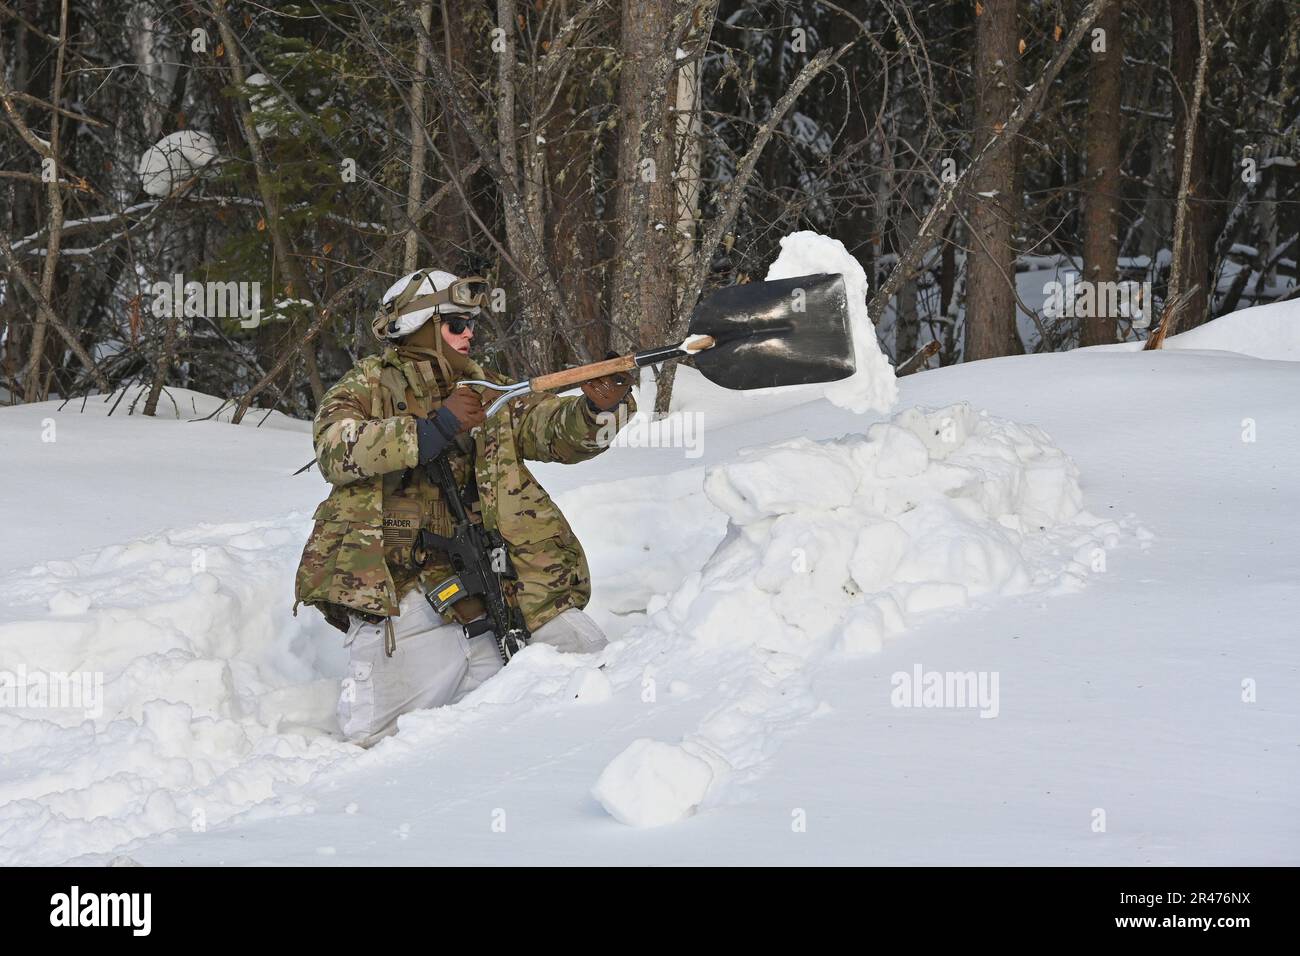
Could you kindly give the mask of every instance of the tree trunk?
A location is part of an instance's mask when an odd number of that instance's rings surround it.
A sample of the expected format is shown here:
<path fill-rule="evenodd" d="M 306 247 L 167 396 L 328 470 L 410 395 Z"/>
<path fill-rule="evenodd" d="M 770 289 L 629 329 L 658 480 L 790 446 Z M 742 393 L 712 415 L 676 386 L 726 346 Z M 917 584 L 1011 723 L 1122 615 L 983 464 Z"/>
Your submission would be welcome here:
<path fill-rule="evenodd" d="M 948 224 L 943 233 L 939 278 L 939 294 L 940 298 L 939 315 L 945 318 L 955 318 L 954 297 L 956 282 L 956 246 L 954 241 L 955 225 L 955 217 L 950 217 Z"/>
<path fill-rule="evenodd" d="M 1116 125 L 1121 122 L 1122 79 L 1121 0 L 1114 0 L 1098 18 L 1098 27 L 1104 31 L 1105 51 L 1092 50 L 1086 135 L 1087 172 L 1083 229 L 1083 277 L 1093 283 L 1117 281 L 1117 274 L 1120 188 L 1121 138 Z M 1105 309 L 1095 308 L 1080 323 L 1080 347 L 1116 342 L 1116 316 L 1100 314 Z M 1094 294 L 1094 304 L 1108 301 L 1104 297 Z"/>
<path fill-rule="evenodd" d="M 592 160 L 592 143 L 587 137 L 566 129 L 573 121 L 572 111 L 556 111 L 549 124 L 546 137 L 548 194 L 550 198 L 550 214 L 546 220 L 546 240 L 559 281 L 568 287 L 573 307 L 575 358 L 583 362 L 601 359 L 610 348 L 608 327 L 603 319 L 602 289 L 596 269 L 599 252 L 600 233 L 596 226 L 598 218 L 596 204 L 597 194 L 588 165 Z"/>
<path fill-rule="evenodd" d="M 907 275 L 899 291 L 896 309 L 894 344 L 894 358 L 896 364 L 904 362 L 916 353 L 919 334 L 919 321 L 917 305 L 918 286 L 916 270 Z M 908 202 L 901 204 L 898 229 L 900 253 L 915 241 L 919 225 L 919 218 L 916 212 L 923 198 L 913 184 L 908 190 Z"/>
<path fill-rule="evenodd" d="M 676 99 L 676 118 L 674 146 L 676 151 L 675 186 L 677 291 L 684 292 L 685 270 L 693 259 L 700 211 L 701 168 L 702 152 L 701 138 L 703 127 L 700 112 L 702 101 L 701 75 L 702 68 L 701 59 L 697 59 L 679 68 Z M 679 299 L 677 304 L 679 309 L 684 305 Z"/>
<path fill-rule="evenodd" d="M 497 0 L 497 23 L 502 32 L 503 49 L 498 55 L 497 138 L 499 164 L 517 198 L 514 204 L 507 203 L 504 216 L 508 249 L 530 281 L 519 281 L 516 285 L 522 334 L 520 340 L 525 363 L 530 370 L 539 371 L 546 367 L 548 336 L 541 327 L 546 310 L 538 280 L 545 269 L 540 250 L 527 239 L 527 235 L 542 237 L 538 199 L 538 189 L 531 160 L 535 149 L 535 134 L 530 128 L 521 137 L 521 128 L 516 116 L 518 71 L 516 61 L 516 6 L 514 0 Z M 521 173 L 520 141 L 524 143 Z"/>
<path fill-rule="evenodd" d="M 702 144 L 703 125 L 700 112 L 703 100 L 701 59 L 697 58 L 679 67 L 676 87 L 673 149 L 675 153 L 674 181 L 670 190 L 675 221 L 672 280 L 674 287 L 673 314 L 669 324 L 680 325 L 684 313 L 695 305 L 685 301 L 689 272 L 694 261 L 700 214 Z M 655 414 L 669 413 L 677 366 L 676 362 L 656 368 Z M 690 51 L 699 54 L 698 43 Z M 643 341 L 645 345 L 659 344 Z"/>
<path fill-rule="evenodd" d="M 1016 325 L 1016 301 L 1013 288 L 1015 260 L 1013 232 L 1019 218 L 1020 202 L 1014 185 L 1018 146 L 1013 140 L 979 170 L 971 182 L 970 244 L 968 248 L 965 357 L 967 361 L 1023 352 Z M 994 0 L 983 7 L 976 19 L 975 76 L 976 125 L 973 146 L 976 154 L 995 137 L 1004 135 L 1004 125 L 1015 107 L 1018 64 L 1017 0 Z"/>
<path fill-rule="evenodd" d="M 669 40 L 674 32 L 674 0 L 623 0 L 620 43 L 622 63 L 619 84 L 618 184 L 613 223 L 615 253 L 611 300 L 611 332 L 617 351 L 652 345 L 671 327 L 674 299 L 672 259 L 674 214 L 672 180 L 674 160 L 672 131 L 667 118 L 673 92 L 668 84 L 675 52 Z"/>
<path fill-rule="evenodd" d="M 155 372 L 142 414 L 151 417 L 155 416 L 160 397 L 173 361 L 179 320 L 173 309 L 173 314 L 166 319 L 164 338 L 159 358 L 155 367 Z"/>

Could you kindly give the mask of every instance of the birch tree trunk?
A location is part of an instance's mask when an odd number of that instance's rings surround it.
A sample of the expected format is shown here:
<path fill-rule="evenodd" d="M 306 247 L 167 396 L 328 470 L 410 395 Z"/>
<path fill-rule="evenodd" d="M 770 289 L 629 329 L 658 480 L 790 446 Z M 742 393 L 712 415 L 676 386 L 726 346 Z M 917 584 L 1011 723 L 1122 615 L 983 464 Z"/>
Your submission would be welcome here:
<path fill-rule="evenodd" d="M 1175 98 L 1175 142 L 1179 148 L 1176 165 L 1178 190 L 1175 212 L 1173 253 L 1163 315 L 1160 324 L 1146 340 L 1145 350 L 1160 349 L 1166 337 L 1175 333 L 1181 323 L 1190 328 L 1204 322 L 1208 309 L 1208 251 L 1201 203 L 1191 198 L 1205 193 L 1205 144 L 1198 130 L 1200 109 L 1208 63 L 1209 45 L 1205 24 L 1203 0 L 1194 0 L 1196 16 L 1195 26 L 1171 4 L 1171 22 L 1173 30 L 1173 72 L 1183 95 Z"/>
<path fill-rule="evenodd" d="M 525 237 L 525 228 L 534 236 L 544 236 L 539 220 L 538 185 L 533 179 L 532 159 L 536 145 L 531 139 L 535 134 L 527 133 L 521 138 L 517 116 L 516 25 L 516 6 L 514 0 L 497 0 L 497 24 L 502 33 L 497 68 L 498 85 L 497 118 L 498 162 L 517 198 L 517 205 L 507 207 L 504 219 L 508 249 L 530 280 L 517 283 L 517 308 L 522 332 L 521 347 L 525 363 L 530 369 L 541 370 L 546 366 L 547 353 L 540 326 L 546 313 L 545 305 L 539 298 L 538 278 L 545 268 L 539 257 L 540 251 Z M 523 152 L 526 177 L 521 177 L 520 140 L 526 140 Z"/>
<path fill-rule="evenodd" d="M 432 18 L 433 0 L 423 0 L 419 14 L 424 30 L 418 34 L 417 41 L 418 50 L 415 61 L 411 95 L 411 160 L 407 196 L 407 215 L 412 224 L 406 235 L 404 255 L 404 271 L 410 273 L 418 268 L 419 234 L 415 221 L 420 207 L 425 166 L 425 114 L 424 77 L 431 52 L 429 31 Z"/>
<path fill-rule="evenodd" d="M 702 96 L 701 82 L 703 49 L 707 42 L 707 33 L 691 45 L 691 59 L 678 67 L 673 148 L 676 155 L 673 192 L 675 220 L 674 257 L 672 279 L 674 287 L 670 326 L 680 327 L 683 317 L 695 304 L 686 300 L 689 270 L 694 261 L 700 211 L 702 144 L 703 126 L 701 114 Z M 669 413 L 677 368 L 676 363 L 656 368 L 655 414 L 661 415 Z"/>

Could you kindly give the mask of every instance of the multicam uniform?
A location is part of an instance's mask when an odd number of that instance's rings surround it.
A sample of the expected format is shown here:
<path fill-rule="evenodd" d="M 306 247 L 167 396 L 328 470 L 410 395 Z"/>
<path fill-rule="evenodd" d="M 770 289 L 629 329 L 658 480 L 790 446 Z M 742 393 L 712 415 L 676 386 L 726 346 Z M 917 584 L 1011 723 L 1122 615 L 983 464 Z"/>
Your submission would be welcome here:
<path fill-rule="evenodd" d="M 325 394 L 315 419 L 314 439 L 320 471 L 334 487 L 319 509 L 296 576 L 296 601 L 317 607 L 333 625 L 347 631 L 352 667 L 339 706 L 345 734 L 356 739 L 376 738 L 393 729 L 398 712 L 455 701 L 501 665 L 491 634 L 465 641 L 460 625 L 440 620 L 422 594 L 453 573 L 444 556 L 434 552 L 423 571 L 410 566 L 410 548 L 418 528 L 450 536 L 453 522 L 440 490 L 419 467 L 418 421 L 436 411 L 451 389 L 428 350 L 390 346 L 380 355 L 363 359 Z M 592 458 L 608 447 L 613 416 L 597 416 L 584 398 L 531 395 L 512 402 L 469 435 L 458 435 L 449 450 L 453 473 L 463 488 L 472 468 L 477 497 L 472 514 L 503 537 L 519 579 L 502 583 L 537 641 L 556 644 L 566 650 L 592 650 L 604 644 L 603 634 L 581 611 L 591 597 L 590 575 L 585 555 L 566 519 L 523 461 L 576 463 Z M 395 655 L 386 655 L 383 619 L 397 615 Z M 505 382 L 468 360 L 460 378 Z M 462 622 L 482 611 L 462 600 L 455 607 Z"/>

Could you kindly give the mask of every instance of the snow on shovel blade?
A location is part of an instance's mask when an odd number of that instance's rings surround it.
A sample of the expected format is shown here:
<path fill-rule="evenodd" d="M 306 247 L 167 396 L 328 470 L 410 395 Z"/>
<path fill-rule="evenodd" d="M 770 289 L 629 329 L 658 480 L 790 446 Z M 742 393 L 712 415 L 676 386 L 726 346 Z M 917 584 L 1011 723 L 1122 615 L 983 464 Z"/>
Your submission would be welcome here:
<path fill-rule="evenodd" d="M 708 296 L 696 306 L 689 324 L 689 334 L 711 335 L 717 344 L 694 354 L 694 366 L 711 382 L 730 389 L 749 389 L 837 381 L 856 371 L 844 282 L 839 274 L 819 274 L 726 287 Z"/>

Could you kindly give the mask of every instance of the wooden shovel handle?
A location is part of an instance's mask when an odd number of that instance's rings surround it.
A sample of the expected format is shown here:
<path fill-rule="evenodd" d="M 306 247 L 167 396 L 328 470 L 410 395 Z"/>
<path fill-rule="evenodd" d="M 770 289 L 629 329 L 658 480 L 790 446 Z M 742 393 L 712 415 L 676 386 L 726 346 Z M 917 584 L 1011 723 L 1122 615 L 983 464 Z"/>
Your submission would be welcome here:
<path fill-rule="evenodd" d="M 535 377 L 529 380 L 533 392 L 562 390 L 571 386 L 607 375 L 634 370 L 637 366 L 633 355 L 627 355 Z"/>

